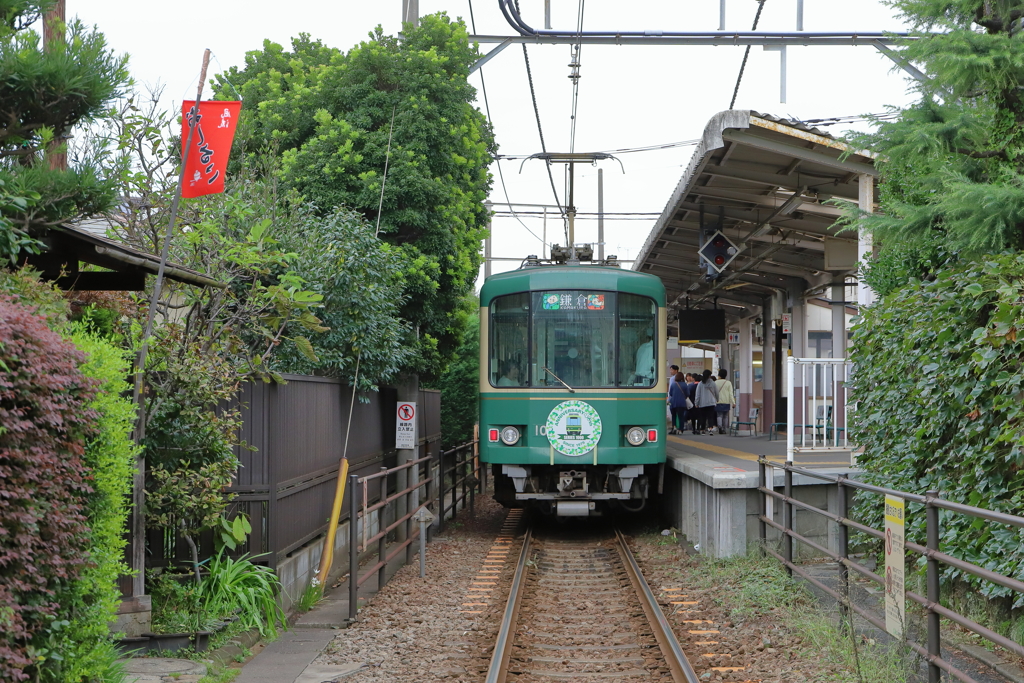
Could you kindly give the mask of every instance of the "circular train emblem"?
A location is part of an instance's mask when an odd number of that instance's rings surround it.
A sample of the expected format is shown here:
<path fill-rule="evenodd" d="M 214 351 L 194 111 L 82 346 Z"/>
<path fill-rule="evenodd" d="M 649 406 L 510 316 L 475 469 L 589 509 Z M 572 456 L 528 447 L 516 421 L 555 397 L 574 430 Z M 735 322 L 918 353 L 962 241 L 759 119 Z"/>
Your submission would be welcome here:
<path fill-rule="evenodd" d="M 602 434 L 602 425 L 600 416 L 594 407 L 584 401 L 570 400 L 558 404 L 549 414 L 546 424 L 546 436 L 555 450 L 568 456 L 582 456 L 590 452 L 597 446 Z"/>

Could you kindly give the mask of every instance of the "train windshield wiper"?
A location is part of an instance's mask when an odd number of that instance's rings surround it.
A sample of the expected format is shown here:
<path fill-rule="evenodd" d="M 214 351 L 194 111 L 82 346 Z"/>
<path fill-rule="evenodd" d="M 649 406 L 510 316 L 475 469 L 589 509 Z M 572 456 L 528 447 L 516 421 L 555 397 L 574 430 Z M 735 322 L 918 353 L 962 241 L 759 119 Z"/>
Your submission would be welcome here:
<path fill-rule="evenodd" d="M 564 386 L 568 389 L 570 393 L 575 393 L 575 390 L 564 381 L 556 375 L 551 370 L 546 367 L 542 367 L 542 369 L 553 377 Z"/>

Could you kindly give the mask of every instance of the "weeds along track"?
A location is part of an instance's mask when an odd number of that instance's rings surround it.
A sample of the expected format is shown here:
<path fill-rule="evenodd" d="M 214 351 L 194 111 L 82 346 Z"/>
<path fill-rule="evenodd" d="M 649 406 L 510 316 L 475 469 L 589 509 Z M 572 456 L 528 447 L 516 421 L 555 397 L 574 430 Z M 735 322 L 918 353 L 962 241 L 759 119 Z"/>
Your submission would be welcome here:
<path fill-rule="evenodd" d="M 580 682 L 598 681 L 698 683 L 697 677 L 683 653 L 650 588 L 646 584 L 621 532 L 583 537 L 544 532 L 535 538 L 531 528 L 526 535 L 487 676 L 486 683 L 501 683 L 512 680 L 522 683 L 558 680 Z"/>

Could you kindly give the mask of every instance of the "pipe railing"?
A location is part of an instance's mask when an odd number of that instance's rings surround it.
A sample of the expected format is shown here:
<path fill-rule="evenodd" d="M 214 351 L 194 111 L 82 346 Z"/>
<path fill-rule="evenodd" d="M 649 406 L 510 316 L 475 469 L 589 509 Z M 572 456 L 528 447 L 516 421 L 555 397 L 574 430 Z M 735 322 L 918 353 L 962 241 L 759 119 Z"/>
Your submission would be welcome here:
<path fill-rule="evenodd" d="M 413 518 L 421 509 L 431 507 L 434 497 L 429 490 L 425 501 L 390 524 L 386 524 L 385 516 L 388 506 L 404 498 L 414 503 L 413 494 L 428 485 L 431 491 L 437 489 L 434 477 L 428 476 L 420 480 L 420 464 L 431 462 L 432 458 L 428 456 L 411 461 L 390 469 L 385 467 L 376 473 L 364 476 L 349 475 L 349 521 L 349 619 L 354 621 L 358 608 L 358 590 L 375 572 L 378 577 L 378 589 L 386 583 L 387 564 L 405 550 L 407 563 L 411 562 L 413 543 L 420 538 L 418 525 L 413 524 Z M 390 476 L 408 470 L 412 476 L 414 483 L 404 489 L 389 495 L 388 486 Z M 377 545 L 377 562 L 359 574 L 359 556 L 376 541 Z M 402 526 L 404 538 L 388 553 L 388 535 Z M 378 483 L 380 490 L 379 501 L 369 506 L 370 483 Z M 374 535 L 367 537 L 371 513 L 377 512 L 378 530 Z M 360 531 L 363 537 L 360 544 Z"/>
<path fill-rule="evenodd" d="M 847 610 L 851 610 L 881 630 L 887 631 L 885 622 L 858 606 L 849 597 L 849 570 L 883 586 L 887 580 L 849 557 L 849 529 L 860 531 L 874 538 L 885 540 L 886 533 L 848 519 L 851 495 L 855 491 L 894 496 L 923 505 L 926 517 L 926 545 L 905 541 L 904 548 L 926 558 L 926 597 L 906 589 L 905 597 L 925 608 L 927 644 L 923 646 L 910 638 L 907 629 L 903 628 L 903 637 L 909 647 L 928 663 L 929 683 L 939 683 L 943 671 L 965 683 L 978 683 L 954 666 L 941 655 L 940 618 L 944 618 L 1024 658 L 1024 646 L 991 630 L 940 604 L 941 563 L 1008 589 L 1024 593 L 1024 582 L 997 573 L 940 551 L 940 509 L 1024 529 L 1024 518 L 942 499 L 937 491 L 928 491 L 926 495 L 907 493 L 851 480 L 843 475 L 836 476 L 771 461 L 762 456 L 759 460 L 759 491 L 761 495 L 761 511 L 759 515 L 759 533 L 762 551 L 783 563 L 790 575 L 795 573 L 835 599 Z M 794 539 L 839 563 L 842 594 L 814 578 L 793 562 L 793 543 Z M 838 512 L 833 513 L 795 499 L 792 493 L 793 474 L 835 484 L 838 488 Z M 797 532 L 794 523 L 794 507 L 821 516 L 838 525 L 837 550 L 828 549 Z M 767 529 L 770 525 L 784 536 L 781 554 L 767 545 Z M 783 504 L 782 525 L 770 518 L 768 510 L 769 500 L 778 500 Z M 774 467 L 784 471 L 784 494 L 776 492 L 774 482 Z M 773 468 L 771 487 L 768 483 L 768 467 Z"/>
<path fill-rule="evenodd" d="M 478 439 L 441 453 L 437 473 L 429 472 L 432 457 L 427 456 L 365 476 L 349 475 L 349 619 L 354 620 L 358 610 L 358 589 L 376 573 L 379 588 L 386 583 L 387 565 L 404 551 L 407 563 L 411 562 L 415 541 L 427 542 L 430 538 L 421 539 L 419 525 L 414 523 L 419 510 L 433 507 L 437 512 L 439 528 L 444 528 L 446 514 L 449 509 L 454 519 L 459 502 L 473 510 L 475 493 L 482 490 L 483 472 L 478 455 Z M 389 493 L 389 483 L 398 479 L 395 475 L 409 470 L 411 484 L 405 489 Z M 405 507 L 409 512 L 388 523 L 386 519 L 388 508 L 404 499 L 408 501 Z M 376 542 L 376 562 L 360 570 L 359 562 L 361 554 L 371 549 Z M 388 539 L 395 530 L 399 532 L 398 541 L 389 549 Z M 371 504 L 373 485 L 379 486 L 379 499 Z M 370 521 L 376 515 L 377 531 L 370 536 Z M 429 487 L 421 503 L 416 497 L 423 487 Z M 427 476 L 420 478 L 420 466 L 428 463 Z M 445 483 L 450 474 L 451 489 Z M 463 493 L 458 495 L 460 485 Z M 447 467 L 450 458 L 452 465 Z"/>
<path fill-rule="evenodd" d="M 451 521 L 455 520 L 460 501 L 464 510 L 468 507 L 471 512 L 475 511 L 475 496 L 486 489 L 486 466 L 480 463 L 478 449 L 480 440 L 476 439 L 441 453 L 439 473 L 440 477 L 440 511 L 439 530 L 444 530 L 448 523 L 447 514 L 451 510 Z"/>

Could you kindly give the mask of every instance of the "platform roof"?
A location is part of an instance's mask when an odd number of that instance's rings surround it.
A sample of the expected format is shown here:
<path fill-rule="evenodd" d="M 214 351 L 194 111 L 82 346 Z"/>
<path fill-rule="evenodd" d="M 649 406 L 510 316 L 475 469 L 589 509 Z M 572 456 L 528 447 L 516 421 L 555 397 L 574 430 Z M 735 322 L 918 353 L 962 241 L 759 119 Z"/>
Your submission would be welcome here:
<path fill-rule="evenodd" d="M 826 271 L 825 240 L 840 240 L 829 245 L 834 254 L 856 248 L 857 235 L 850 231 L 838 233 L 834 226 L 842 208 L 828 202 L 834 198 L 858 203 L 861 176 L 878 176 L 870 152 L 849 153 L 847 146 L 826 132 L 805 124 L 747 110 L 725 110 L 709 121 L 690 163 L 653 228 L 634 265 L 635 270 L 660 276 L 665 284 L 670 305 L 709 308 L 717 296 L 720 305 L 736 317 L 758 311 L 763 300 L 777 292 L 809 296 L 834 282 L 842 282 L 855 271 L 851 268 Z M 705 283 L 697 254 L 701 238 L 700 208 L 704 207 L 704 229 L 718 227 L 741 248 L 738 256 L 719 279 Z"/>

